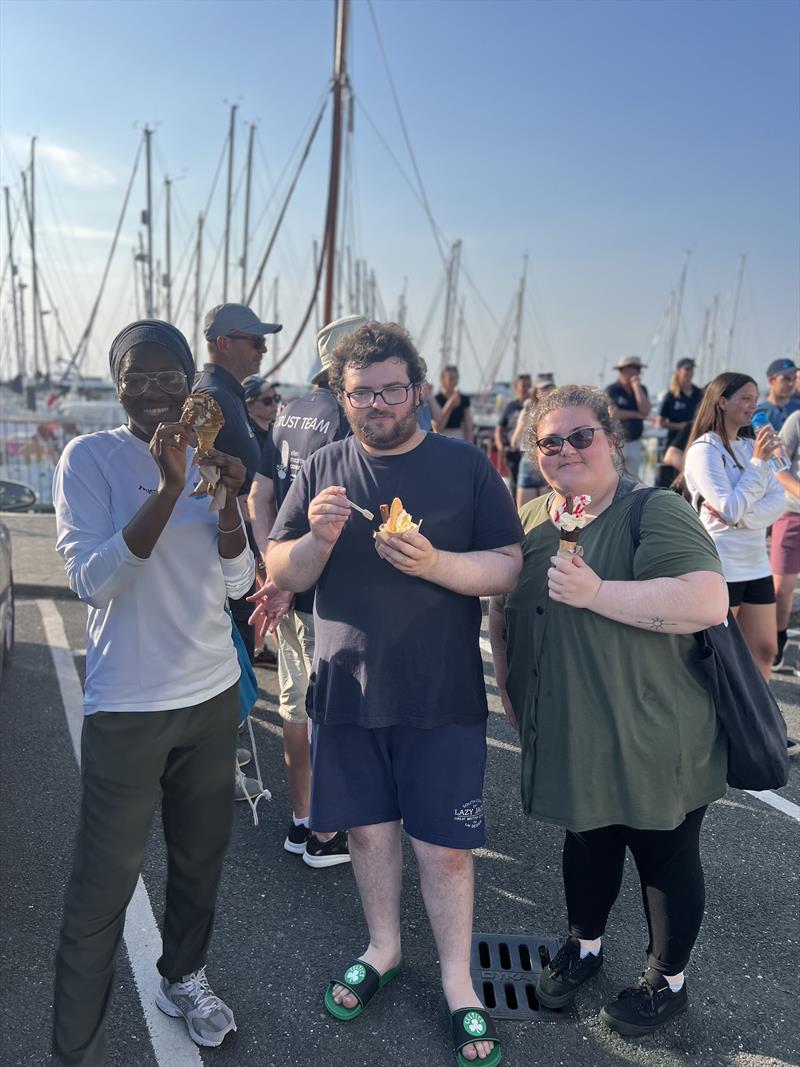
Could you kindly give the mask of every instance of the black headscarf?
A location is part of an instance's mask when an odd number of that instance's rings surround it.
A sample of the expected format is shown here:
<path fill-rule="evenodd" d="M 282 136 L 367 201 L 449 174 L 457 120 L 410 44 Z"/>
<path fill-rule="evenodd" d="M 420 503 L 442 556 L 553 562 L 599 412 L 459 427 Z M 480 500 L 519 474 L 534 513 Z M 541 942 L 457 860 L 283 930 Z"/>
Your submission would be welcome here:
<path fill-rule="evenodd" d="M 121 330 L 112 343 L 109 354 L 109 363 L 113 382 L 118 383 L 121 363 L 123 358 L 132 347 L 145 343 L 158 344 L 172 352 L 178 357 L 191 387 L 195 373 L 195 364 L 188 342 L 184 336 L 175 326 L 160 320 L 139 320 L 128 325 Z"/>

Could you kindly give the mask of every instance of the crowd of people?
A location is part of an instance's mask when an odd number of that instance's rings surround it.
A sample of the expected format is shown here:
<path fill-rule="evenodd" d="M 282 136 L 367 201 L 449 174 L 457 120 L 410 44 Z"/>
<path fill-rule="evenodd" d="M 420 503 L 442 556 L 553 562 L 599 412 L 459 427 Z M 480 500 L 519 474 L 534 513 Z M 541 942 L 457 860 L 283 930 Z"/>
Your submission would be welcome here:
<path fill-rule="evenodd" d="M 603 965 L 603 935 L 630 848 L 639 874 L 649 935 L 644 972 L 600 1013 L 606 1025 L 627 1037 L 652 1032 L 688 1006 L 686 967 L 702 921 L 704 892 L 699 833 L 707 806 L 725 793 L 727 751 L 710 695 L 692 668 L 692 633 L 722 623 L 731 607 L 764 677 L 783 667 L 789 614 L 800 563 L 800 403 L 791 359 L 771 363 L 766 403 L 749 375 L 723 373 L 701 390 L 693 383 L 695 361 L 682 358 L 655 417 L 667 440 L 658 482 L 678 489 L 648 498 L 634 543 L 630 515 L 640 489 L 644 431 L 652 406 L 639 357 L 625 356 L 606 392 L 521 373 L 493 434 L 494 461 L 478 446 L 471 398 L 460 391 L 457 367 L 444 367 L 435 393 L 423 359 L 402 327 L 349 315 L 318 333 L 319 366 L 308 393 L 282 405 L 277 385 L 259 374 L 268 336 L 281 329 L 241 304 L 222 304 L 205 316 L 207 360 L 199 372 L 184 336 L 167 322 L 139 321 L 124 328 L 111 345 L 110 368 L 128 424 L 71 441 L 54 476 L 57 540 L 71 587 L 88 606 L 81 812 L 56 961 L 53 1055 L 62 1066 L 105 1062 L 107 1010 L 122 930 L 159 797 L 168 855 L 166 904 L 157 1006 L 185 1023 L 196 1044 L 217 1047 L 236 1026 L 232 1009 L 210 988 L 206 960 L 234 800 L 259 796 L 262 784 L 238 771 L 252 756 L 237 741 L 244 716 L 239 679 L 246 666 L 276 667 L 289 798 L 284 849 L 315 869 L 351 862 L 366 924 L 364 952 L 342 963 L 320 999 L 334 1020 L 350 1022 L 402 971 L 402 835 L 409 837 L 436 946 L 457 1063 L 496 1067 L 502 1060 L 501 1039 L 470 978 L 474 877 L 472 851 L 486 842 L 483 797 L 488 709 L 480 644 L 481 598 L 489 598 L 489 631 L 498 690 L 508 720 L 520 734 L 522 793 L 526 813 L 564 828 L 565 942 L 538 977 L 537 998 L 547 1008 L 564 1009 Z M 180 413 L 192 390 L 214 397 L 226 420 L 212 448 L 204 447 Z M 557 518 L 578 497 L 586 500 L 578 553 L 560 553 Z M 197 492 L 198 467 L 219 472 L 219 511 Z M 763 408 L 768 424 L 754 433 L 753 415 Z"/>

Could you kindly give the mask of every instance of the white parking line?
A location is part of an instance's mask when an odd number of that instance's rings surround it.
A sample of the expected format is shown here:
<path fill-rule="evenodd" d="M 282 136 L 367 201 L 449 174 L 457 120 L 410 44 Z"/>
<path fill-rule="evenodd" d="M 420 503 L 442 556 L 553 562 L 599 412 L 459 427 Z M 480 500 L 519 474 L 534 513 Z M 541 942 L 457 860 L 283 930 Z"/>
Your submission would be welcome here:
<path fill-rule="evenodd" d="M 800 806 L 786 799 L 773 791 L 759 791 L 745 790 L 749 795 L 800 822 Z M 521 749 L 517 746 L 487 737 L 487 745 L 516 753 L 521 753 Z M 480 635 L 480 645 L 484 660 L 491 663 L 491 647 L 487 637 Z M 498 697 L 490 697 L 489 702 L 490 710 L 494 711 L 498 709 L 502 712 L 502 707 Z M 485 685 L 494 685 L 493 678 L 484 676 Z M 800 631 L 796 631 L 799 635 Z"/>
<path fill-rule="evenodd" d="M 161 939 L 147 891 L 140 876 L 126 915 L 124 939 L 155 1057 L 159 1067 L 203 1067 L 199 1051 L 189 1037 L 183 1019 L 170 1019 L 155 1006 L 155 994 L 159 978 L 155 963 L 161 953 Z M 81 684 L 74 664 L 73 653 L 67 640 L 62 619 L 53 600 L 37 600 L 37 604 L 42 617 L 45 633 L 50 650 L 76 760 L 80 767 L 80 741 L 83 717 Z"/>
<path fill-rule="evenodd" d="M 757 799 L 788 815 L 796 821 L 800 822 L 800 806 L 769 790 L 763 791 L 759 791 L 745 790 L 748 794 Z"/>

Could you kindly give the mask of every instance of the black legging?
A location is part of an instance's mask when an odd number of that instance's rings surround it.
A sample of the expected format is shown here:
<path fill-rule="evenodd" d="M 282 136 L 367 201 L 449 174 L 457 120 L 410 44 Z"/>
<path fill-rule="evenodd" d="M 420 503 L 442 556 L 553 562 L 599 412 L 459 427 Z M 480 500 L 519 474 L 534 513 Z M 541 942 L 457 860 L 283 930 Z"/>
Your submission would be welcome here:
<path fill-rule="evenodd" d="M 705 899 L 704 879 L 699 850 L 699 835 L 706 807 L 701 807 L 688 814 L 680 825 L 672 831 L 639 830 L 620 825 L 609 826 L 578 834 L 567 830 L 563 854 L 563 871 L 570 935 L 590 941 L 603 935 L 609 913 L 618 895 L 622 880 L 626 848 L 630 848 L 639 874 L 650 939 L 647 952 L 647 966 L 665 975 L 674 975 L 684 970 L 701 926 Z"/>

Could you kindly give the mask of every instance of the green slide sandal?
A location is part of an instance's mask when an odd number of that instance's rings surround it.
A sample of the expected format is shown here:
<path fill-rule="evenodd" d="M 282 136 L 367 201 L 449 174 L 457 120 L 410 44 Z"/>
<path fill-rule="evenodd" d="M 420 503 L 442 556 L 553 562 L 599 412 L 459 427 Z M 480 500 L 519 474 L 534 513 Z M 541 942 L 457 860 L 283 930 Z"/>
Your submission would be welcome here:
<path fill-rule="evenodd" d="M 501 1044 L 493 1020 L 484 1010 L 472 1007 L 457 1010 L 451 1014 L 454 1053 L 459 1067 L 495 1067 L 502 1062 Z M 493 1041 L 493 1049 L 486 1058 L 467 1059 L 460 1050 L 476 1041 Z"/>
<path fill-rule="evenodd" d="M 382 975 L 367 962 L 357 959 L 347 967 L 342 977 L 332 978 L 324 996 L 324 1005 L 329 1014 L 340 1021 L 351 1021 L 362 1013 L 376 993 L 396 977 L 402 969 L 402 962 Z M 352 1009 L 339 1004 L 333 999 L 333 989 L 335 985 L 345 986 L 357 999 L 359 1003 Z"/>

